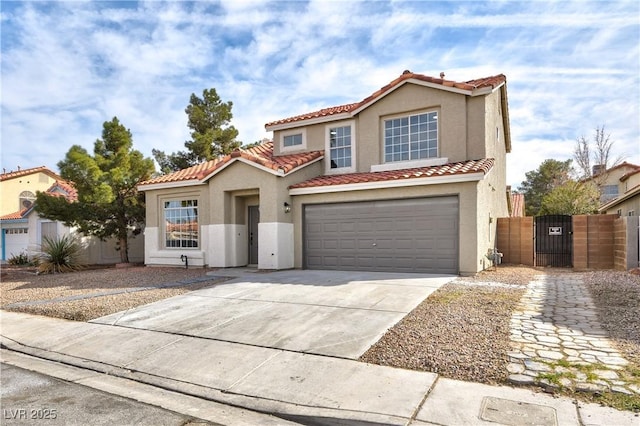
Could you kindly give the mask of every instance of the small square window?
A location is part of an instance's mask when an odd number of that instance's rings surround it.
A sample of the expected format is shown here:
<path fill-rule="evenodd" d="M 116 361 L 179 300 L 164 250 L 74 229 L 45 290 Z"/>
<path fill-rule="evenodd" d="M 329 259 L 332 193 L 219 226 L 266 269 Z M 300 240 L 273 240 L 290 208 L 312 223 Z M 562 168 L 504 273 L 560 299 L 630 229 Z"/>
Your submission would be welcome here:
<path fill-rule="evenodd" d="M 288 135 L 284 136 L 283 141 L 283 146 L 286 147 L 290 147 L 300 145 L 302 145 L 302 134 L 300 133 L 301 134 Z"/>

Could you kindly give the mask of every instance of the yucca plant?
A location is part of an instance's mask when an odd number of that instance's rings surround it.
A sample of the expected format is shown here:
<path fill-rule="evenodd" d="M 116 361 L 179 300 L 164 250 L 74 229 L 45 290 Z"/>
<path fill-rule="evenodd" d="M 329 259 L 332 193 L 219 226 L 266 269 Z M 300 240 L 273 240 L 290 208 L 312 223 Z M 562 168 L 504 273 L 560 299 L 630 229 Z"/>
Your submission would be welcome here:
<path fill-rule="evenodd" d="M 82 247 L 77 239 L 69 235 L 65 235 L 60 238 L 55 238 L 43 237 L 38 272 L 42 274 L 71 272 L 79 270 L 83 267 L 81 256 L 82 252 Z"/>

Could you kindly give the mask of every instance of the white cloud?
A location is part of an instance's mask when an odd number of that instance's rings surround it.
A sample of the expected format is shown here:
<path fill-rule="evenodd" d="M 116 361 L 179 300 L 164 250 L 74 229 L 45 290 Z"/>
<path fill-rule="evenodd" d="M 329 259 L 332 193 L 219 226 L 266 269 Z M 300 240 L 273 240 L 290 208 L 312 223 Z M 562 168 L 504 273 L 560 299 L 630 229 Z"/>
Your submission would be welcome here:
<path fill-rule="evenodd" d="M 639 6 L 634 2 L 567 2 L 320 2 L 146 2 L 122 6 L 112 2 L 14 3 L 2 10 L 2 166 L 8 169 L 45 165 L 53 168 L 72 144 L 80 144 L 89 150 L 101 133 L 103 122 L 117 116 L 133 133 L 135 147 L 150 156 L 152 147 L 172 152 L 181 149 L 188 135 L 184 110 L 192 93 L 201 94 L 203 89 L 214 87 L 224 101 L 233 101 L 233 124 L 240 130 L 240 139 L 249 144 L 268 135 L 263 128 L 266 122 L 324 107 L 361 100 L 399 75 L 405 69 L 437 76 L 443 70 L 450 79 L 468 80 L 504 72 L 508 80 L 513 151 L 508 157 L 508 183 L 516 186 L 546 158 L 570 159 L 575 138 L 604 124 L 611 133 L 617 152 L 640 164 L 640 126 L 639 119 L 640 67 Z"/>

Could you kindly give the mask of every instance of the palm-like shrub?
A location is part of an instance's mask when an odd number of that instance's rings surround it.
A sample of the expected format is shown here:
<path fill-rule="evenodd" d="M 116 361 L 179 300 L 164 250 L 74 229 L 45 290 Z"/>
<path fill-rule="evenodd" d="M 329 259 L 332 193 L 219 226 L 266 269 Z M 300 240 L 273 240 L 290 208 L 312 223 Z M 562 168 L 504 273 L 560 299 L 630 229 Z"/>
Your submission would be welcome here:
<path fill-rule="evenodd" d="M 77 239 L 69 235 L 65 235 L 60 238 L 55 238 L 43 237 L 38 272 L 42 274 L 71 272 L 79 270 L 83 267 L 81 256 L 82 252 L 82 247 Z"/>

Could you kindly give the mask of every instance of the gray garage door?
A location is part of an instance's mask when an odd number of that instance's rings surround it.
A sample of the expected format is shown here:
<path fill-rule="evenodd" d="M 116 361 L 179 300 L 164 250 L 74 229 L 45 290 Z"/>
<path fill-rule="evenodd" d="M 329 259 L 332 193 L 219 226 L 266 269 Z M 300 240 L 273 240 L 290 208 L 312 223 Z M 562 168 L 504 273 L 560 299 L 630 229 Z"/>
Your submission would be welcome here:
<path fill-rule="evenodd" d="M 304 247 L 305 267 L 312 269 L 324 269 L 443 273 L 458 274 L 458 227 L 459 217 L 457 197 L 433 197 L 428 198 L 314 205 L 305 205 L 304 228 Z"/>

